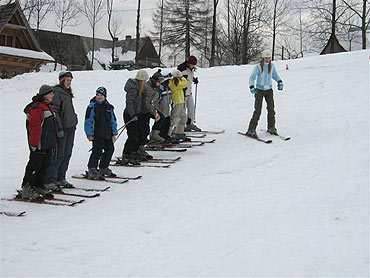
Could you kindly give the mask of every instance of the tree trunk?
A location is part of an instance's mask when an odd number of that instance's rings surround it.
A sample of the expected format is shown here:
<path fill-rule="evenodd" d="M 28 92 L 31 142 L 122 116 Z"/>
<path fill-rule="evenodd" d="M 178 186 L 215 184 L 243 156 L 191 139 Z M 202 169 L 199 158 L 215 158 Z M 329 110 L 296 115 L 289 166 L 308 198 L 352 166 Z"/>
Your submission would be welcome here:
<path fill-rule="evenodd" d="M 186 38 L 185 55 L 185 59 L 190 56 L 190 19 L 189 8 L 190 10 L 189 4 L 190 6 L 189 0 L 187 0 L 186 3 Z"/>
<path fill-rule="evenodd" d="M 162 44 L 163 36 L 163 22 L 164 6 L 164 0 L 162 0 L 161 3 L 161 12 L 160 31 L 159 48 L 159 58 L 161 59 Z"/>
<path fill-rule="evenodd" d="M 274 6 L 273 23 L 273 36 L 272 40 L 273 38 L 272 44 L 273 42 L 272 47 L 272 60 L 274 60 L 275 45 L 276 39 L 276 24 L 277 8 L 277 4 L 278 0 L 275 0 L 274 2 Z"/>
<path fill-rule="evenodd" d="M 140 21 L 140 10 L 141 0 L 138 0 L 137 18 L 136 31 L 136 52 L 135 63 L 137 67 L 138 65 L 138 60 L 139 48 L 140 32 L 140 27 L 139 29 Z"/>
<path fill-rule="evenodd" d="M 363 0 L 363 4 L 362 19 L 362 49 L 366 49 L 366 43 L 367 45 L 366 39 L 366 35 L 367 37 L 366 32 L 366 4 L 367 0 Z"/>
<path fill-rule="evenodd" d="M 213 15 L 212 32 L 211 50 L 210 67 L 213 67 L 215 64 L 215 53 L 216 35 L 216 28 L 217 10 L 218 0 L 213 0 Z"/>
<path fill-rule="evenodd" d="M 331 36 L 332 37 L 334 38 L 335 37 L 335 33 L 336 17 L 336 0 L 333 0 L 333 4 L 332 19 Z M 329 38 L 330 42 L 330 53 L 334 53 L 334 45 L 333 40 L 330 39 L 332 38 Z"/>

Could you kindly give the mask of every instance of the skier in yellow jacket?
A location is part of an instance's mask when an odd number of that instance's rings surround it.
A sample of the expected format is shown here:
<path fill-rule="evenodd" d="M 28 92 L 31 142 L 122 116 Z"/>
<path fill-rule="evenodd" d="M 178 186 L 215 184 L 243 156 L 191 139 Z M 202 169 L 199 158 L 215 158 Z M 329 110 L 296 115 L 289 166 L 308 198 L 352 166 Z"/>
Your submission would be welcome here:
<path fill-rule="evenodd" d="M 184 93 L 183 89 L 188 87 L 189 84 L 186 78 L 184 78 L 179 70 L 174 70 L 172 73 L 173 78 L 169 81 L 169 86 L 171 90 L 171 97 L 174 103 L 174 107 L 172 108 L 171 115 L 171 126 L 169 130 L 169 136 L 171 136 L 177 140 L 184 140 L 186 137 L 184 131 L 187 120 L 187 116 L 185 108 L 185 102 Z M 172 133 L 173 130 L 173 135 Z"/>

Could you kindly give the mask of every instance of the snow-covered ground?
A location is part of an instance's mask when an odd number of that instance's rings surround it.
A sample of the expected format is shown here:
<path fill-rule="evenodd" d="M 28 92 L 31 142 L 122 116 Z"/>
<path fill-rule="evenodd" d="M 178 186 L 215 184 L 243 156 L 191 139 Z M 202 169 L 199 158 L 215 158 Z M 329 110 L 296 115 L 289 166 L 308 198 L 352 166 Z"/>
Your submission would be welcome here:
<path fill-rule="evenodd" d="M 111 189 L 100 196 L 75 207 L 61 207 L 0 201 L 0 210 L 15 211 L 27 210 L 26 216 L 19 218 L 0 216 L 1 230 L 1 276 L 8 277 L 174 276 L 319 277 L 367 277 L 369 273 L 369 50 L 349 53 L 312 57 L 296 60 L 275 62 L 285 86 L 284 91 L 275 93 L 277 127 L 281 134 L 291 136 L 293 140 L 285 142 L 272 137 L 273 143 L 268 145 L 237 135 L 237 131 L 245 131 L 252 113 L 254 100 L 248 89 L 248 78 L 254 66 L 232 66 L 198 70 L 199 79 L 197 113 L 197 124 L 204 129 L 226 129 L 226 134 L 206 136 L 217 139 L 216 143 L 190 149 L 181 155 L 182 159 L 168 169 L 134 168 L 113 168 L 120 175 L 143 175 L 143 179 L 120 185 L 112 184 Z M 2 198 L 11 196 L 20 185 L 28 155 L 23 108 L 42 84 L 56 84 L 58 73 L 31 73 L 0 81 L 1 106 L 1 181 L 0 194 Z M 91 145 L 84 136 L 83 125 L 85 109 L 96 88 L 103 85 L 107 87 L 109 101 L 115 105 L 118 121 L 121 126 L 125 95 L 122 89 L 127 78 L 135 76 L 135 72 L 121 71 L 74 72 L 73 87 L 76 96 L 74 102 L 80 120 L 68 176 L 85 171 Z M 72 180 L 77 186 L 102 187 L 106 183 Z M 120 155 L 126 134 L 117 141 L 115 155 Z M 264 109 L 258 128 L 266 128 L 266 113 Z M 152 153 L 158 157 L 176 157 L 174 153 Z M 262 131 L 260 137 L 269 138 Z"/>

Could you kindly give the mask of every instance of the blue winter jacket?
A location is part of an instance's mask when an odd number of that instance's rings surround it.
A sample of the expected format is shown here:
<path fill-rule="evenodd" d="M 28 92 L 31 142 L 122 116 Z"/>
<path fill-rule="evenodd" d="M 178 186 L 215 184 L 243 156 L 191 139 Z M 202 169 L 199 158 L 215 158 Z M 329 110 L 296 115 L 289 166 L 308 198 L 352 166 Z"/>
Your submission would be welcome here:
<path fill-rule="evenodd" d="M 281 79 L 277 73 L 276 69 L 274 64 L 271 64 L 271 70 L 269 74 L 268 69 L 268 63 L 264 63 L 263 73 L 261 70 L 261 66 L 259 64 L 255 66 L 255 67 L 249 79 L 249 84 L 250 86 L 254 86 L 258 89 L 263 90 L 270 90 L 272 87 L 272 80 L 273 78 L 276 82 L 281 81 Z M 257 82 L 255 85 L 255 81 L 257 77 Z"/>
<path fill-rule="evenodd" d="M 84 129 L 87 137 L 94 137 L 94 139 L 111 139 L 113 135 L 118 135 L 117 126 L 117 122 L 116 117 L 114 113 L 114 107 L 106 100 L 103 102 L 98 102 L 95 97 L 90 101 L 90 103 L 86 110 Z"/>

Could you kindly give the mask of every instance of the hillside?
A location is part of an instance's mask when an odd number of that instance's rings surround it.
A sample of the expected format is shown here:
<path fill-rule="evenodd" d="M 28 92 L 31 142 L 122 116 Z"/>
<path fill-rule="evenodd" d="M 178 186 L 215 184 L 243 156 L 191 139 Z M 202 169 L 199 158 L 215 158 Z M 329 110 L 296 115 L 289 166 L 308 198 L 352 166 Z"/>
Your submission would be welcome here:
<path fill-rule="evenodd" d="M 268 145 L 238 135 L 237 131 L 245 131 L 253 111 L 254 100 L 248 89 L 248 78 L 254 66 L 235 66 L 198 69 L 199 83 L 198 89 L 197 124 L 206 130 L 226 129 L 226 134 L 206 136 L 217 139 L 216 143 L 191 149 L 181 155 L 182 159 L 168 169 L 134 168 L 113 168 L 120 175 L 143 175 L 143 179 L 120 185 L 114 184 L 99 197 L 70 208 L 0 201 L 0 210 L 27 211 L 27 215 L 21 218 L 1 217 L 1 276 L 8 277 L 174 276 L 317 277 L 365 277 L 369 275 L 369 50 L 347 53 L 276 62 L 277 69 L 285 85 L 284 92 L 275 91 L 276 125 L 281 134 L 291 136 L 292 140 L 286 142 L 272 137 L 273 143 Z M 10 197 L 20 186 L 28 156 L 23 108 L 42 84 L 56 84 L 58 73 L 33 73 L 16 77 L 11 80 L 0 80 L 0 90 L 2 97 L 0 112 L 1 136 L 1 198 Z M 127 79 L 134 76 L 136 72 L 120 71 L 74 72 L 73 87 L 76 96 L 74 100 L 79 120 L 73 155 L 68 174 L 78 174 L 85 170 L 91 145 L 84 136 L 83 125 L 85 110 L 97 87 L 104 86 L 108 89 L 108 99 L 115 107 L 120 127 L 125 98 L 123 87 Z M 101 187 L 107 184 L 70 179 L 78 186 Z M 270 138 L 258 129 L 266 127 L 266 108 L 257 127 L 261 137 Z M 125 134 L 116 143 L 115 155 L 121 155 Z M 157 157 L 176 157 L 173 153 L 152 153 Z M 290 69 L 284 70 L 287 63 Z"/>

